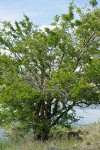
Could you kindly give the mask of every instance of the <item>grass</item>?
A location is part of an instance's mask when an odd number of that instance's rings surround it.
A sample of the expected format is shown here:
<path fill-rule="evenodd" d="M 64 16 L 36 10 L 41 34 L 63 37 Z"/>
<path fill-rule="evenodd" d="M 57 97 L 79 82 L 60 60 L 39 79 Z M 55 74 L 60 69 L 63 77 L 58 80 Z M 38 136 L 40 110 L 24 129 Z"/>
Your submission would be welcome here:
<path fill-rule="evenodd" d="M 96 123 L 98 124 L 94 124 L 87 126 L 80 127 L 80 128 L 83 133 L 82 138 L 83 136 L 83 141 L 79 141 L 75 139 L 67 140 L 68 139 L 55 138 L 54 136 L 52 140 L 52 138 L 48 141 L 47 142 L 35 141 L 32 136 L 31 134 L 27 134 L 24 138 L 18 138 L 7 140 L 0 141 L 0 150 L 47 150 L 49 146 L 50 147 L 56 147 L 68 150 L 100 150 L 100 123 Z"/>

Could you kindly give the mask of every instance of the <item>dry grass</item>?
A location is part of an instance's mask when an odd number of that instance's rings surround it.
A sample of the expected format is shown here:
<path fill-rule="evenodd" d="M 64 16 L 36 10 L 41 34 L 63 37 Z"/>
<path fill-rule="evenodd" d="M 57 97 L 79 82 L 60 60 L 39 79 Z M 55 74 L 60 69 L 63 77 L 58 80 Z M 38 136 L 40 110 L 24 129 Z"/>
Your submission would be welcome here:
<path fill-rule="evenodd" d="M 11 141 L 5 144 L 6 146 L 1 148 L 0 150 L 47 150 L 49 146 L 50 147 L 56 147 L 63 148 L 67 150 L 100 150 L 100 123 L 96 124 L 94 124 L 90 126 L 80 127 L 80 128 L 83 133 L 82 138 L 83 136 L 83 141 L 79 141 L 75 139 L 68 140 L 66 139 L 60 140 L 62 139 L 52 139 L 44 143 L 40 141 L 41 142 L 34 141 L 31 135 L 27 135 L 24 139 L 19 139 L 17 142 L 16 140 L 12 142 Z"/>

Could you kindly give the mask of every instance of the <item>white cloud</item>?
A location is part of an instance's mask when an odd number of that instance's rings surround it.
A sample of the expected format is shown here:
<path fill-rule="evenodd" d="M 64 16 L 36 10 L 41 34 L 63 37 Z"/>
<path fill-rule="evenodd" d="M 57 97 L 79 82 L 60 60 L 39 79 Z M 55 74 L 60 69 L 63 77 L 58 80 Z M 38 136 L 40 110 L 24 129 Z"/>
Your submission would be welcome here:
<path fill-rule="evenodd" d="M 55 26 L 49 25 L 42 25 L 39 29 L 43 31 L 45 31 L 45 28 L 48 28 L 52 30 L 56 27 Z"/>

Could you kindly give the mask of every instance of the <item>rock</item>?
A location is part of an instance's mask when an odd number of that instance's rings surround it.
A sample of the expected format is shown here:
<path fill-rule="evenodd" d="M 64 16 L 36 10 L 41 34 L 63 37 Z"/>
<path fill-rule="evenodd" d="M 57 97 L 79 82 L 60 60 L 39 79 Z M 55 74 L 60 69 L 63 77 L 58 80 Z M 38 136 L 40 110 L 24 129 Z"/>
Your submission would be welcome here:
<path fill-rule="evenodd" d="M 82 141 L 83 139 L 80 135 L 81 131 L 79 130 L 77 131 L 70 131 L 66 133 L 63 137 L 63 139 L 68 139 L 69 140 L 74 138 L 75 139 Z"/>

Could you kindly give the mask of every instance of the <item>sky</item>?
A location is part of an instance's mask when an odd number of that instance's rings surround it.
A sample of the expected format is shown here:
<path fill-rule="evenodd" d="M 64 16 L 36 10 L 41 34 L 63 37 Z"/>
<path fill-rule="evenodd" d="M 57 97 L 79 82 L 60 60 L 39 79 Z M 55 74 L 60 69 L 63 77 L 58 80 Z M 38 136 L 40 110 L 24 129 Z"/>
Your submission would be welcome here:
<path fill-rule="evenodd" d="M 0 0 L 0 21 L 8 20 L 12 22 L 22 20 L 23 18 L 23 14 L 26 14 L 35 25 L 43 26 L 44 25 L 48 25 L 53 22 L 53 19 L 55 15 L 60 15 L 67 12 L 69 3 L 73 0 Z M 74 0 L 75 4 L 78 6 L 82 7 L 86 5 L 87 4 L 89 4 L 89 0 Z"/>

